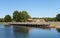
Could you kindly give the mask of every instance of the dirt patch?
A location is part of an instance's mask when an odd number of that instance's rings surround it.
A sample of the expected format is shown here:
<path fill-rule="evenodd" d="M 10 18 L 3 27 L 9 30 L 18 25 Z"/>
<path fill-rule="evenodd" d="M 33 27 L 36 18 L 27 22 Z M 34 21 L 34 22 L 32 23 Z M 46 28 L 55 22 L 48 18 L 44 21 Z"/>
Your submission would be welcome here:
<path fill-rule="evenodd" d="M 60 25 L 55 26 L 57 25 L 53 26 L 55 25 L 49 26 L 51 28 L 60 28 Z"/>

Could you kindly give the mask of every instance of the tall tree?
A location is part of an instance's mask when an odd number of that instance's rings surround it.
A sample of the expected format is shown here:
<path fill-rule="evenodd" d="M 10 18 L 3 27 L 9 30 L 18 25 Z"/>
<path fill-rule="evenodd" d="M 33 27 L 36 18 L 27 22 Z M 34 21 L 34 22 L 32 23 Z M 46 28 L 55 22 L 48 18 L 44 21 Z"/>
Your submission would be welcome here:
<path fill-rule="evenodd" d="M 15 20 L 17 22 L 25 22 L 29 17 L 30 19 L 30 15 L 25 11 L 20 12 L 22 11 L 18 12 L 19 11 L 14 11 L 13 16 L 13 20 Z"/>
<path fill-rule="evenodd" d="M 11 22 L 12 20 L 11 16 L 10 15 L 6 15 L 4 18 L 5 22 Z"/>
<path fill-rule="evenodd" d="M 59 21 L 60 21 L 60 14 L 57 14 L 56 16 L 56 20 Z"/>
<path fill-rule="evenodd" d="M 22 12 L 21 11 L 19 12 L 20 16 L 19 15 L 20 20 L 18 21 L 22 22 Z"/>
<path fill-rule="evenodd" d="M 23 20 L 21 21 L 25 21 L 23 22 L 27 21 L 28 18 L 31 18 L 29 14 L 28 15 L 27 11 L 22 11 L 21 16 L 23 17 L 21 19 Z"/>
<path fill-rule="evenodd" d="M 19 22 L 20 18 L 19 17 L 20 15 L 18 11 L 16 11 L 18 10 L 14 11 L 13 16 L 13 20 L 16 20 L 14 21 Z"/>

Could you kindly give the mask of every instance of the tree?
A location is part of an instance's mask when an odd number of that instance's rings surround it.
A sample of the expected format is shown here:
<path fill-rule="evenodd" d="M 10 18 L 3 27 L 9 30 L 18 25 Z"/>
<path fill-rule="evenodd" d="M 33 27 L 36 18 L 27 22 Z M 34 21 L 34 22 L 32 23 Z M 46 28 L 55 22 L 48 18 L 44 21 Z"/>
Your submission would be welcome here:
<path fill-rule="evenodd" d="M 2 19 L 0 17 L 0 22 L 2 22 Z"/>
<path fill-rule="evenodd" d="M 4 22 L 4 19 L 2 18 L 0 18 L 0 22 Z"/>
<path fill-rule="evenodd" d="M 22 11 L 21 16 L 23 17 L 21 18 L 23 22 L 27 21 L 28 18 L 31 18 L 29 14 L 25 11 Z"/>
<path fill-rule="evenodd" d="M 60 21 L 60 14 L 57 14 L 56 16 L 56 20 L 59 21 Z"/>
<path fill-rule="evenodd" d="M 54 18 L 45 18 L 49 21 L 56 21 L 56 20 L 55 16 Z"/>
<path fill-rule="evenodd" d="M 4 18 L 5 22 L 11 22 L 12 20 L 11 16 L 10 15 L 6 15 Z"/>
<path fill-rule="evenodd" d="M 23 22 L 27 21 L 28 18 L 30 18 L 29 14 L 25 11 L 20 12 L 22 11 L 18 12 L 19 11 L 14 11 L 13 16 L 13 20 L 15 20 L 17 22 Z"/>
<path fill-rule="evenodd" d="M 13 16 L 13 20 L 16 20 L 14 21 L 19 22 L 20 18 L 19 17 L 20 15 L 18 11 L 16 11 L 18 10 L 14 11 Z"/>
<path fill-rule="evenodd" d="M 19 12 L 20 16 L 19 15 L 20 20 L 18 21 L 22 22 L 22 12 L 21 11 Z"/>

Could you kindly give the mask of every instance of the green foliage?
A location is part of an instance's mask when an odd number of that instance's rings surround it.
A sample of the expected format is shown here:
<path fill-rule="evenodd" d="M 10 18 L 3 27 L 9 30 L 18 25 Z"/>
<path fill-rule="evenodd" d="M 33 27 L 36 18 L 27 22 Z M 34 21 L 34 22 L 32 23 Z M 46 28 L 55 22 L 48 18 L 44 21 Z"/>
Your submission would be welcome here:
<path fill-rule="evenodd" d="M 27 21 L 28 18 L 30 18 L 29 14 L 25 11 L 20 12 L 22 11 L 18 12 L 19 11 L 14 11 L 13 16 L 13 20 L 15 20 L 17 22 L 23 22 Z"/>
<path fill-rule="evenodd" d="M 17 23 L 20 19 L 19 16 L 20 16 L 19 12 L 16 10 L 15 12 L 14 10 L 13 17 L 13 21 L 14 19 Z"/>
<path fill-rule="evenodd" d="M 22 12 L 20 10 L 19 15 L 20 13 L 19 19 L 21 20 L 19 20 L 21 23 L 22 19 L 22 14 L 21 16 Z"/>
<path fill-rule="evenodd" d="M 26 11 L 22 11 L 21 16 L 22 16 L 21 20 L 22 18 L 22 21 L 25 21 L 23 22 L 27 21 L 28 18 L 31 18 L 27 12 Z"/>
<path fill-rule="evenodd" d="M 4 19 L 2 18 L 0 18 L 0 22 L 4 22 Z"/>
<path fill-rule="evenodd" d="M 25 11 L 20 11 L 20 12 L 16 10 L 15 12 L 14 10 L 13 17 L 13 21 L 20 22 L 26 22 L 27 20 L 28 19 L 32 17 L 27 13 L 29 12 Z M 47 18 L 31 18 L 34 19 L 44 19 L 46 21 L 60 21 L 60 14 L 57 14 L 56 17 L 50 18 L 51 17 Z M 7 22 L 11 22 L 12 21 L 12 17 L 11 19 L 10 15 L 7 15 L 3 18 L 5 19 L 0 19 L 0 22 L 5 22 L 3 21 Z"/>
<path fill-rule="evenodd" d="M 56 18 L 45 18 L 49 21 L 56 21 Z"/>
<path fill-rule="evenodd" d="M 56 21 L 56 18 L 55 17 L 51 18 L 49 17 L 45 17 L 47 18 L 32 18 L 35 19 L 43 19 L 47 22 L 48 21 Z"/>
<path fill-rule="evenodd" d="M 4 17 L 4 21 L 7 22 L 11 22 L 12 20 L 10 16 L 11 15 L 7 15 Z"/>
<path fill-rule="evenodd" d="M 60 14 L 57 14 L 56 16 L 56 20 L 59 21 L 60 21 Z"/>

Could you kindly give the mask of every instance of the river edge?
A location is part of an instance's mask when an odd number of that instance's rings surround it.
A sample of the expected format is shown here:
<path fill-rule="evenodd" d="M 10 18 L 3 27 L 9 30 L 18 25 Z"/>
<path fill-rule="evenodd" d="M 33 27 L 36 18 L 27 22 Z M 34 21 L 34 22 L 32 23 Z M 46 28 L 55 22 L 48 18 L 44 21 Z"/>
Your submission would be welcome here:
<path fill-rule="evenodd" d="M 42 23 L 48 23 L 51 24 L 47 27 L 52 28 L 60 28 L 60 22 L 39 22 Z M 8 23 L 14 23 L 14 22 L 0 22 L 0 23 L 8 25 L 10 24 Z M 19 23 L 20 22 L 16 22 L 15 23 Z M 30 23 L 30 22 L 29 21 L 29 23 Z M 6 24 L 6 23 L 7 23 L 8 24 Z"/>
<path fill-rule="evenodd" d="M 51 25 L 47 27 L 52 28 L 60 28 L 60 25 L 52 25 L 51 27 Z"/>

